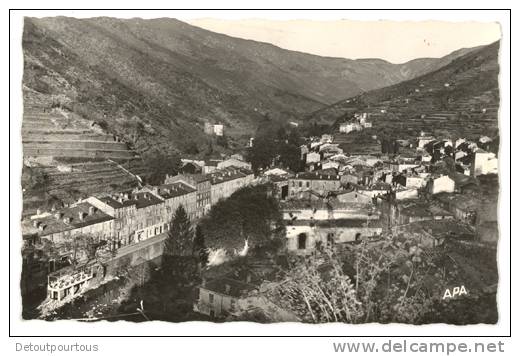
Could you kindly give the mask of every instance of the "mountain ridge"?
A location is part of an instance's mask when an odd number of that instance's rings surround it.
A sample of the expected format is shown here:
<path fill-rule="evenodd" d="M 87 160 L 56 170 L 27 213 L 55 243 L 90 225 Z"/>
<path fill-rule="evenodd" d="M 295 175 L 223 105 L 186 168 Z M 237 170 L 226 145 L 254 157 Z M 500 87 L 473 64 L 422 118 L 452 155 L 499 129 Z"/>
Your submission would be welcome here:
<path fill-rule="evenodd" d="M 325 108 L 320 109 L 307 116 L 307 120 L 323 124 L 337 124 L 349 118 L 355 112 L 368 112 L 374 119 L 374 134 L 383 132 L 385 128 L 393 127 L 393 130 L 402 130 L 401 136 L 406 136 L 406 131 L 411 130 L 412 136 L 422 130 L 439 131 L 446 128 L 445 133 L 462 136 L 467 135 L 477 135 L 482 127 L 487 127 L 491 136 L 498 135 L 498 117 L 499 95 L 498 76 L 499 72 L 498 57 L 500 42 L 498 41 L 486 46 L 481 46 L 450 61 L 447 65 L 418 77 L 383 88 L 375 89 L 337 102 Z"/>
<path fill-rule="evenodd" d="M 55 18 L 26 18 L 23 38 L 25 65 L 24 85 L 32 89 L 44 88 L 44 95 L 58 99 L 90 120 L 101 121 L 111 133 L 122 137 L 143 154 L 153 149 L 184 152 L 196 143 L 196 151 L 200 152 L 208 149 L 212 140 L 203 134 L 203 126 L 206 121 L 224 123 L 229 137 L 243 143 L 263 120 L 300 121 L 309 113 L 345 98 L 376 88 L 394 84 L 418 73 L 426 66 L 432 71 L 443 60 L 419 59 L 407 66 L 368 61 L 316 56 L 311 54 L 286 50 L 271 44 L 232 37 L 199 28 L 175 19 L 163 18 L 149 20 L 135 19 L 94 18 L 80 19 L 59 17 Z"/>

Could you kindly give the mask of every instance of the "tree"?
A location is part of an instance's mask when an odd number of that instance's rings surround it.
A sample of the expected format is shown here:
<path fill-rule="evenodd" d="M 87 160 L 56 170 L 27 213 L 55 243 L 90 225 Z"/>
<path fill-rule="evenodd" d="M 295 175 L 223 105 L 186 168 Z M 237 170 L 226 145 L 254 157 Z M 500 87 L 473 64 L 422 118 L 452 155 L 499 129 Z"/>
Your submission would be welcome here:
<path fill-rule="evenodd" d="M 301 135 L 298 129 L 296 128 L 291 128 L 291 129 L 288 134 L 287 139 L 289 144 L 293 146 L 299 147 L 300 146 L 303 144 L 303 140 Z"/>
<path fill-rule="evenodd" d="M 265 184 L 256 186 L 245 187 L 237 191 L 227 199 L 220 201 L 213 206 L 209 214 L 201 221 L 201 225 L 205 238 L 205 242 L 209 248 L 223 248 L 229 250 L 241 250 L 244 246 L 246 239 L 251 247 L 269 242 L 276 234 L 284 235 L 282 217 L 276 200 L 268 194 L 268 188 Z"/>
<path fill-rule="evenodd" d="M 36 190 L 47 187 L 46 186 L 49 182 L 49 178 L 47 174 L 42 170 L 24 165 L 22 168 L 22 185 L 24 189 L 32 189 Z"/>
<path fill-rule="evenodd" d="M 302 142 L 302 137 L 297 128 L 291 128 L 287 129 L 282 126 L 268 125 L 266 126 L 261 126 L 256 133 L 253 146 L 249 152 L 248 160 L 251 162 L 253 170 L 256 172 L 260 169 L 268 167 L 277 159 L 284 165 L 284 168 L 289 167 L 289 169 L 296 171 L 300 171 L 301 167 L 300 146 Z"/>
<path fill-rule="evenodd" d="M 205 245 L 205 238 L 202 229 L 200 225 L 197 225 L 195 231 L 195 236 L 193 242 L 193 256 L 199 258 L 200 262 L 205 266 L 208 261 L 208 253 L 207 249 Z"/>
<path fill-rule="evenodd" d="M 344 273 L 339 259 L 335 257 L 332 249 L 325 248 L 323 253 L 311 255 L 307 259 L 299 260 L 291 266 L 285 274 L 284 279 L 276 291 L 277 295 L 276 299 L 293 311 L 305 321 L 314 323 L 333 322 L 342 322 L 355 323 L 359 321 L 363 314 L 362 306 L 356 294 L 356 286 L 348 275 Z"/>
<path fill-rule="evenodd" d="M 111 251 L 106 248 L 106 241 L 97 238 L 91 235 L 82 234 L 72 236 L 64 241 L 57 243 L 45 239 L 41 239 L 35 244 L 24 249 L 24 255 L 30 257 L 35 254 L 40 255 L 41 260 L 49 263 L 50 270 L 53 271 L 69 265 L 75 268 L 79 265 L 95 260 L 103 264 L 114 257 L 115 251 Z"/>
<path fill-rule="evenodd" d="M 223 135 L 224 136 L 217 136 L 216 140 L 216 144 L 224 148 L 228 148 L 229 146 L 227 136 Z"/>
<path fill-rule="evenodd" d="M 175 212 L 170 224 L 170 229 L 164 244 L 164 254 L 168 256 L 188 256 L 192 254 L 193 243 L 192 239 L 193 237 L 190 220 L 184 208 L 181 204 Z"/>
<path fill-rule="evenodd" d="M 288 144 L 282 144 L 279 149 L 280 155 L 280 162 L 283 164 L 284 168 L 286 167 L 293 171 L 297 172 L 302 170 L 302 164 L 299 146 Z"/>
<path fill-rule="evenodd" d="M 275 149 L 276 145 L 272 137 L 269 137 L 261 135 L 257 135 L 254 139 L 253 147 L 251 147 L 248 153 L 248 159 L 252 165 L 252 169 L 256 172 L 261 169 L 269 167 L 272 161 L 275 156 Z"/>
<path fill-rule="evenodd" d="M 437 305 L 439 298 L 430 286 L 442 287 L 452 285 L 456 279 L 456 273 L 442 273 L 443 268 L 442 261 L 436 261 L 433 256 L 424 253 L 419 247 L 411 245 L 409 241 L 404 244 L 391 240 L 384 240 L 376 244 L 363 243 L 352 246 L 346 251 L 339 252 L 328 246 L 305 259 L 297 259 L 287 270 L 282 272 L 282 282 L 274 289 L 275 297 L 283 306 L 297 314 L 303 320 L 315 323 L 336 321 L 350 323 L 385 322 L 423 323 L 432 320 L 443 320 L 445 311 Z"/>
<path fill-rule="evenodd" d="M 175 154 L 165 154 L 157 149 L 152 152 L 147 154 L 144 159 L 146 165 L 150 174 L 149 175 L 147 180 L 149 184 L 156 185 L 163 184 L 166 177 L 166 175 L 173 175 L 177 174 L 181 164 L 180 157 Z"/>
<path fill-rule="evenodd" d="M 91 235 L 77 235 L 56 246 L 62 251 L 64 251 L 69 254 L 69 260 L 71 265 L 75 267 L 79 264 L 89 262 L 93 260 L 97 260 L 104 263 L 113 256 L 113 252 L 101 247 L 106 246 L 106 241 L 97 238 Z"/>

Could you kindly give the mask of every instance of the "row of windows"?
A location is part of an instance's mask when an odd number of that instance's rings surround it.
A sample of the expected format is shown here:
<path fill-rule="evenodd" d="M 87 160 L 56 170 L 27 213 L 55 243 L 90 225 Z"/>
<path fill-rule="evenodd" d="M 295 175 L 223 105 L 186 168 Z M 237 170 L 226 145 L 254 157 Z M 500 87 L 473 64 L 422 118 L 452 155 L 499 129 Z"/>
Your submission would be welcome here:
<path fill-rule="evenodd" d="M 295 187 L 297 186 L 301 188 L 303 186 L 303 182 L 302 181 L 296 182 L 297 181 L 292 181 L 292 186 Z M 305 181 L 305 185 L 308 189 L 310 187 L 310 183 L 308 180 L 306 183 Z"/>

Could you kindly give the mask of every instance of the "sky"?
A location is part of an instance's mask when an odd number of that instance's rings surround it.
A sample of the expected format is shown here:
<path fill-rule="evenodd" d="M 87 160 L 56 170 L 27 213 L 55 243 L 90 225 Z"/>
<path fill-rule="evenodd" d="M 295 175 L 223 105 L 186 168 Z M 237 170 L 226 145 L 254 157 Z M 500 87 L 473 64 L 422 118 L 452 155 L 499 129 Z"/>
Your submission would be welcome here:
<path fill-rule="evenodd" d="M 271 43 L 282 48 L 324 56 L 356 59 L 361 58 L 381 58 L 393 63 L 402 63 L 416 58 L 429 57 L 439 58 L 458 49 L 488 44 L 500 39 L 501 35 L 500 24 L 491 22 L 452 22 L 430 21 L 415 22 L 409 21 L 395 21 L 307 20 L 227 19 L 200 18 L 183 20 L 193 25 L 212 31 L 236 37 Z"/>

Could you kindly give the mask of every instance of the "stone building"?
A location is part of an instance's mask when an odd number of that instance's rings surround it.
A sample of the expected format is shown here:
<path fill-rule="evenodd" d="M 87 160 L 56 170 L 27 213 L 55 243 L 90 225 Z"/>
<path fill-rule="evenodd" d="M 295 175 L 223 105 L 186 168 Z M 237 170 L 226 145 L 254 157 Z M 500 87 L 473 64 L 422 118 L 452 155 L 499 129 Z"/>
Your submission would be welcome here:
<path fill-rule="evenodd" d="M 437 205 L 421 200 L 397 200 L 389 198 L 391 199 L 382 200 L 382 209 L 385 222 L 391 227 L 408 224 L 420 221 L 439 220 L 448 220 L 453 219 L 453 215 L 448 211 Z"/>
<path fill-rule="evenodd" d="M 195 218 L 200 218 L 208 212 L 211 208 L 211 180 L 209 174 L 196 174 L 190 175 L 184 174 L 180 174 L 175 176 L 166 176 L 165 184 L 169 184 L 178 182 L 182 182 L 195 188 L 196 190 L 196 209 Z"/>
<path fill-rule="evenodd" d="M 114 229 L 114 218 L 88 202 L 79 202 L 72 206 L 63 208 L 55 211 L 42 214 L 35 218 L 27 219 L 22 222 L 22 235 L 30 234 L 38 236 L 38 238 L 44 238 L 54 243 L 62 243 L 80 235 L 88 235 L 93 237 L 98 240 L 112 240 Z"/>
<path fill-rule="evenodd" d="M 321 161 L 321 157 L 320 153 L 316 152 L 310 152 L 306 154 L 306 164 L 317 163 Z"/>
<path fill-rule="evenodd" d="M 297 173 L 296 176 L 289 179 L 289 197 L 297 196 L 301 192 L 308 190 L 313 190 L 321 195 L 325 195 L 331 192 L 339 190 L 341 185 L 340 179 L 340 175 L 326 175 L 317 173 L 309 172 L 304 172 L 302 173 Z"/>
<path fill-rule="evenodd" d="M 225 277 L 214 279 L 210 281 L 203 280 L 203 282 L 199 287 L 199 295 L 197 301 L 194 306 L 194 310 L 202 314 L 208 315 L 213 318 L 220 318 L 228 315 L 234 312 L 237 307 L 237 302 L 241 299 L 247 298 L 250 293 L 257 290 L 258 286 L 251 283 L 249 278 L 243 281 L 233 278 Z"/>
<path fill-rule="evenodd" d="M 204 133 L 208 135 L 223 136 L 224 134 L 224 125 L 220 123 L 216 124 L 213 124 L 209 122 L 205 122 L 204 127 Z"/>
<path fill-rule="evenodd" d="M 345 133 L 349 133 L 355 131 L 360 131 L 364 128 L 363 127 L 360 123 L 356 122 L 346 122 L 348 123 L 344 123 L 340 124 L 339 128 L 339 132 Z"/>
<path fill-rule="evenodd" d="M 212 205 L 223 199 L 226 199 L 238 190 L 252 183 L 254 179 L 253 172 L 247 169 L 230 166 L 223 169 L 217 170 L 209 175 L 211 186 L 211 203 Z"/>
<path fill-rule="evenodd" d="M 356 203 L 371 204 L 373 199 L 371 196 L 363 194 L 362 192 L 359 192 L 354 189 L 347 189 L 349 190 L 338 191 L 340 192 L 335 193 L 336 199 L 341 202 L 348 203 Z"/>
<path fill-rule="evenodd" d="M 471 175 L 476 176 L 488 174 L 498 174 L 498 160 L 495 154 L 490 152 L 487 152 L 481 149 L 477 149 L 474 153 L 473 161 L 471 167 Z"/>
<path fill-rule="evenodd" d="M 454 192 L 455 188 L 455 181 L 446 175 L 441 176 L 433 177 L 429 180 L 426 186 L 429 193 L 433 195 L 446 192 L 446 193 L 450 193 Z"/>
<path fill-rule="evenodd" d="M 103 268 L 99 263 L 93 261 L 80 266 L 73 267 L 69 266 L 52 273 L 48 275 L 47 291 L 47 295 L 49 299 L 60 301 L 69 296 L 73 296 L 82 292 L 82 288 L 86 287 L 90 283 L 99 281 L 104 277 Z"/>
<path fill-rule="evenodd" d="M 224 134 L 224 125 L 219 123 L 220 124 L 215 124 L 213 125 L 213 129 L 215 136 L 223 136 Z"/>
<path fill-rule="evenodd" d="M 190 220 L 194 220 L 196 216 L 197 210 L 196 202 L 197 194 L 195 188 L 182 182 L 175 182 L 177 183 L 166 184 L 155 187 L 153 187 L 152 192 L 160 197 L 164 201 L 163 220 L 168 223 L 172 218 L 179 206 L 183 206 Z"/>
<path fill-rule="evenodd" d="M 300 254 L 309 254 L 321 245 L 336 244 L 359 241 L 366 238 L 378 237 L 382 232 L 379 214 L 366 204 L 313 201 L 289 201 L 282 204 L 281 208 L 286 226 L 286 247 L 289 252 Z"/>
<path fill-rule="evenodd" d="M 159 197 L 149 190 L 151 188 L 145 188 L 140 191 L 130 192 L 100 197 L 90 197 L 86 200 L 95 205 L 108 214 L 114 217 L 114 236 L 112 244 L 114 248 L 118 248 L 122 246 L 139 242 L 163 233 L 166 230 L 164 226 L 166 222 L 164 218 L 164 201 Z"/>

